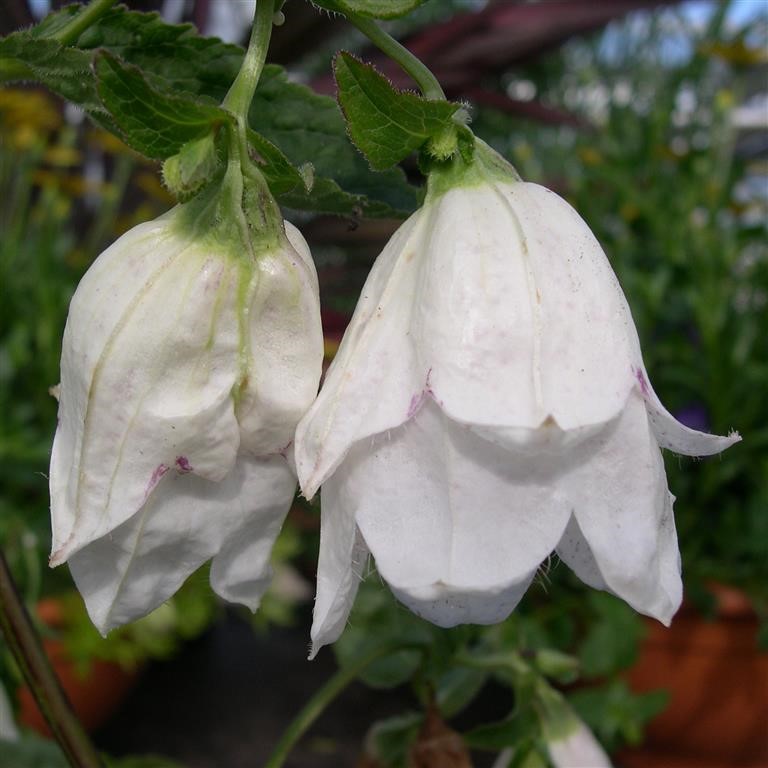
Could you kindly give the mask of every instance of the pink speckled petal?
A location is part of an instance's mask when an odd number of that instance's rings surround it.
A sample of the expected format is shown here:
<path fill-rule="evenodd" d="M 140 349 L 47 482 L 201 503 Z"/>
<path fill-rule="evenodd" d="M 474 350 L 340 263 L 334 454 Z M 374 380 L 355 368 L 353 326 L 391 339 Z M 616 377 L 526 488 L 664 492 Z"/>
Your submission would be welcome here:
<path fill-rule="evenodd" d="M 416 283 L 421 250 L 421 236 L 427 224 L 424 212 L 420 211 L 407 220 L 395 234 L 376 261 L 363 288 L 355 312 L 317 398 L 296 430 L 296 463 L 302 492 L 310 499 L 341 462 L 352 444 L 366 437 L 398 426 L 410 417 L 414 409 L 414 397 L 421 393 L 429 371 L 417 362 L 409 329 L 411 312 L 416 296 Z"/>
<path fill-rule="evenodd" d="M 236 305 L 238 267 L 234 259 L 211 257 L 206 249 L 180 238 L 160 239 L 155 262 L 139 250 L 135 256 L 133 229 L 101 257 L 111 261 L 115 247 L 122 251 L 119 274 L 135 262 L 144 282 L 119 284 L 110 279 L 96 282 L 87 276 L 74 296 L 64 336 L 59 421 L 51 465 L 53 543 L 51 565 L 60 564 L 87 543 L 103 536 L 131 517 L 171 473 L 192 473 L 211 480 L 222 480 L 234 463 L 240 439 L 231 394 L 239 372 L 239 333 Z M 89 322 L 104 328 L 93 334 Z"/>
<path fill-rule="evenodd" d="M 244 604 L 255 611 L 271 577 L 269 555 L 295 492 L 295 479 L 285 460 L 279 456 L 257 459 L 241 454 L 231 472 L 221 482 L 212 482 L 190 474 L 169 476 L 138 513 L 110 533 L 80 549 L 69 561 L 71 571 L 95 626 L 103 633 L 147 614 L 173 595 L 196 569 L 212 558 L 211 583 L 216 592 L 228 600 Z"/>
<path fill-rule="evenodd" d="M 635 372 L 637 389 L 645 399 L 648 415 L 654 434 L 659 445 L 676 453 L 691 456 L 706 456 L 719 453 L 741 440 L 740 434 L 732 432 L 727 436 L 719 436 L 694 430 L 680 423 L 665 408 L 653 389 L 644 366 L 639 366 Z"/>

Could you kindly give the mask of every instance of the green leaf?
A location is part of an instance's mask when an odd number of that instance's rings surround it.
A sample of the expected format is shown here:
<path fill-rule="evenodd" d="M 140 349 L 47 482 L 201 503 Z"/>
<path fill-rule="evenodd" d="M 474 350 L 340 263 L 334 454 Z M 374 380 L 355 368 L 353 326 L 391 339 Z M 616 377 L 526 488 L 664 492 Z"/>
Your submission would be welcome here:
<path fill-rule="evenodd" d="M 462 107 L 458 104 L 440 100 L 428 100 L 414 93 L 396 90 L 383 75 L 370 65 L 345 52 L 341 52 L 335 57 L 334 68 L 338 91 L 338 98 L 345 115 L 350 136 L 374 169 L 383 170 L 396 164 L 434 137 L 442 137 L 453 125 L 452 117 Z"/>
<path fill-rule="evenodd" d="M 540 734 L 540 724 L 532 710 L 527 710 L 519 714 L 516 714 L 501 721 L 480 725 L 463 734 L 463 738 L 468 747 L 479 749 L 490 750 L 499 750 L 537 739 Z"/>
<path fill-rule="evenodd" d="M 76 47 L 62 48 L 58 42 L 39 38 L 43 33 L 51 34 L 68 22 L 73 12 L 68 7 L 49 15 L 38 26 L 0 41 L 0 81 L 38 80 L 60 95 L 83 107 L 98 124 L 125 139 L 132 135 L 132 146 L 142 153 L 145 142 L 154 157 L 175 155 L 186 141 L 206 135 L 207 129 L 176 137 L 177 126 L 170 127 L 171 142 L 150 137 L 152 125 L 126 125 L 124 113 L 117 126 L 98 97 L 93 61 L 103 51 L 138 69 L 137 88 L 157 94 L 164 102 L 166 93 L 186 106 L 197 97 L 207 97 L 217 104 L 224 98 L 242 62 L 243 49 L 217 39 L 201 37 L 191 25 L 167 25 L 158 14 L 134 12 L 118 5 L 80 36 Z M 262 145 L 255 150 L 267 161 L 262 170 L 270 183 L 276 182 L 275 194 L 281 204 L 297 209 L 356 217 L 405 217 L 419 205 L 421 191 L 408 183 L 400 168 L 374 175 L 347 137 L 344 121 L 334 99 L 315 93 L 310 87 L 290 82 L 282 66 L 266 65 L 250 113 L 250 126 L 276 149 L 277 155 Z M 294 186 L 295 176 L 287 171 L 279 155 L 307 178 Z M 108 94 L 121 112 L 124 93 Z M 312 192 L 306 190 L 310 164 L 314 168 Z"/>
<path fill-rule="evenodd" d="M 167 91 L 162 91 L 147 82 L 141 70 L 131 65 L 125 65 L 109 52 L 101 52 L 96 56 L 94 67 L 97 77 L 97 88 L 100 98 L 120 129 L 124 140 L 135 149 L 150 158 L 164 159 L 178 153 L 184 144 L 207 134 L 217 125 L 232 120 L 227 112 L 214 104 L 197 99 L 192 96 L 180 96 Z"/>
<path fill-rule="evenodd" d="M 313 0 L 314 4 L 322 9 L 343 13 L 353 13 L 365 17 L 381 19 L 392 19 L 404 16 L 423 4 L 427 0 Z"/>
<path fill-rule="evenodd" d="M 380 647 L 393 644 L 430 646 L 432 638 L 431 626 L 402 608 L 389 591 L 374 579 L 369 578 L 361 585 L 348 626 L 333 648 L 340 667 L 353 666 Z M 409 681 L 421 663 L 423 654 L 418 650 L 405 649 L 391 653 L 369 665 L 360 676 L 361 681 L 372 687 L 386 689 L 395 687 Z"/>
<path fill-rule="evenodd" d="M 316 172 L 311 198 L 317 201 L 318 211 L 368 217 L 404 217 L 418 206 L 420 190 L 408 183 L 401 169 L 397 168 L 380 173 L 372 173 L 364 160 L 349 142 L 341 113 L 334 99 L 316 93 L 306 86 L 289 81 L 283 67 L 268 64 L 263 71 L 249 114 L 249 122 L 253 129 L 279 147 L 295 168 L 311 163 Z M 292 201 L 278 197 L 281 203 L 294 208 L 306 208 L 305 196 L 295 191 L 287 195 Z"/>
<path fill-rule="evenodd" d="M 595 733 L 610 752 L 626 743 L 636 745 L 641 743 L 644 729 L 649 720 L 664 709 L 668 701 L 669 697 L 666 691 L 660 690 L 639 694 L 633 693 L 624 681 L 615 680 L 604 687 L 579 690 L 569 695 L 568 699 L 576 712 Z"/>
<path fill-rule="evenodd" d="M 357 195 L 346 192 L 332 179 L 316 177 L 314 166 L 310 163 L 306 163 L 299 168 L 295 167 L 278 147 L 263 136 L 249 129 L 248 136 L 252 158 L 260 167 L 271 190 L 281 205 L 298 210 L 305 210 L 319 213 L 345 215 L 359 217 L 363 215 L 364 208 L 370 204 L 363 195 Z"/>
<path fill-rule="evenodd" d="M 76 43 L 79 48 L 94 52 L 98 49 L 103 49 L 141 69 L 148 81 L 164 89 L 208 96 L 217 103 L 221 102 L 239 70 L 244 51 L 239 46 L 225 43 L 217 38 L 201 37 L 192 24 L 168 24 L 155 12 L 147 13 L 128 11 L 123 5 L 113 9 L 82 34 Z"/>
<path fill-rule="evenodd" d="M 436 693 L 437 705 L 442 715 L 446 718 L 451 718 L 463 710 L 478 694 L 488 679 L 488 673 L 484 670 L 480 670 L 467 667 L 453 667 L 439 679 Z"/>
<path fill-rule="evenodd" d="M 252 128 L 281 151 L 295 168 L 313 164 L 316 179 L 310 195 L 298 185 L 289 191 L 281 186 L 272 190 L 281 204 L 298 209 L 360 217 L 403 217 L 411 213 L 419 204 L 419 190 L 408 183 L 398 168 L 382 174 L 371 174 L 367 165 L 350 144 L 342 117 L 334 99 L 316 93 L 309 87 L 290 81 L 282 67 L 270 63 L 263 71 L 250 113 L 249 121 Z M 218 102 L 224 98 L 241 65 L 243 50 L 238 46 L 199 36 L 192 24 L 169 25 L 156 13 L 129 12 L 118 6 L 80 37 L 78 45 L 86 49 L 105 48 L 125 61 L 142 69 L 147 80 L 162 89 L 208 96 Z M 263 171 L 271 184 L 268 151 L 257 149 L 268 161 Z M 278 166 L 272 175 L 281 178 L 285 169 Z"/>
<path fill-rule="evenodd" d="M 71 48 L 66 48 L 54 40 L 36 38 L 29 30 L 14 33 L 0 40 L 0 81 L 29 80 L 39 81 L 58 94 L 92 111 L 98 111 L 101 107 L 96 93 L 90 68 L 91 56 L 85 52 Z"/>
<path fill-rule="evenodd" d="M 644 630 L 642 622 L 637 614 L 627 605 L 613 596 L 600 592 L 590 592 L 588 600 L 596 615 L 595 620 L 590 623 L 589 629 L 579 651 L 583 674 L 587 677 L 603 677 L 614 673 L 631 665 L 637 656 L 639 644 Z"/>

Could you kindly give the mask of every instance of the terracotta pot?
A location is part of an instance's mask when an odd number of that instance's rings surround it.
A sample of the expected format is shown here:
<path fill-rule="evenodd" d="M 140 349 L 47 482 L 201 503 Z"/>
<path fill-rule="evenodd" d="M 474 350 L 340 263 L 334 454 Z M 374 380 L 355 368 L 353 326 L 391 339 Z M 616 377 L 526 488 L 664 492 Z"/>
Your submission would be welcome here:
<path fill-rule="evenodd" d="M 651 621 L 637 662 L 629 674 L 629 681 L 635 691 L 644 692 L 664 687 L 670 694 L 669 706 L 648 725 L 643 751 L 665 756 L 661 762 L 642 762 L 640 753 L 627 753 L 621 763 L 629 768 L 654 765 L 670 768 L 674 765 L 702 768 L 768 768 L 768 653 L 759 651 L 757 644 L 758 620 L 747 599 L 739 591 L 719 586 L 713 588 L 719 607 L 717 620 L 707 621 L 686 607 L 676 616 L 670 629 Z"/>
<path fill-rule="evenodd" d="M 55 639 L 45 638 L 43 645 L 64 690 L 75 712 L 86 729 L 92 731 L 103 725 L 117 710 L 127 694 L 133 687 L 138 676 L 139 669 L 127 669 L 113 662 L 96 659 L 89 660 L 85 670 L 71 660 L 62 642 Z M 47 737 L 52 735 L 29 690 L 25 685 L 18 690 L 19 722 Z M 65 621 L 60 603 L 54 600 L 43 600 L 38 606 L 38 613 L 43 622 L 52 628 L 61 627 Z"/>

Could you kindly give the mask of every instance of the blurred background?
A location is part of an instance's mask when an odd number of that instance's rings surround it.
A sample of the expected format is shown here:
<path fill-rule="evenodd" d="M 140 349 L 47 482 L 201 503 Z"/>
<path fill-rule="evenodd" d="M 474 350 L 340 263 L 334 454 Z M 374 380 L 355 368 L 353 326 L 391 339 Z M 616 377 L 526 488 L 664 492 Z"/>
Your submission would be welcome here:
<path fill-rule="evenodd" d="M 559 563 L 553 562 L 492 642 L 513 636 L 529 650 L 554 649 L 578 660 L 576 673 L 562 679 L 571 703 L 623 767 L 765 768 L 768 764 L 768 169 L 768 1 L 715 2 L 433 0 L 388 28 L 436 73 L 450 98 L 467 102 L 475 132 L 507 157 L 525 179 L 547 185 L 571 201 L 599 238 L 629 298 L 654 386 L 665 404 L 689 427 L 724 434 L 736 428 L 745 440 L 722 457 L 701 461 L 666 455 L 683 559 L 687 602 L 669 630 L 643 619 L 609 595 L 582 590 Z M 410 622 L 373 577 L 366 582 L 346 638 L 311 664 L 305 661 L 319 528 L 318 509 L 297 499 L 275 553 L 276 582 L 256 617 L 217 604 L 201 571 L 170 602 L 145 619 L 102 639 L 91 626 L 66 568 L 50 572 L 47 467 L 57 408 L 49 389 L 58 382 L 60 343 L 69 301 L 79 278 L 102 249 L 127 229 L 166 210 L 174 202 L 159 182 L 159 170 L 42 89 L 0 88 L 0 544 L 46 639 L 46 645 L 99 746 L 115 755 L 154 751 L 194 768 L 236 768 L 260 764 L 299 705 L 363 642 L 354 632 Z M 348 690 L 311 730 L 287 765 L 305 768 L 401 765 L 403 756 L 383 750 L 371 725 L 378 720 L 403 740 L 410 726 L 401 713 L 413 707 L 408 664 L 402 674 L 371 675 Z M 332 357 L 371 263 L 399 222 L 386 220 L 354 222 L 287 211 L 307 236 L 319 269 L 328 358 Z M 294 79 L 332 96 L 331 56 L 342 47 L 375 62 L 400 88 L 413 85 L 345 23 L 298 0 L 288 0 L 285 25 L 276 29 L 269 58 L 284 65 Z M 243 43 L 254 3 L 223 0 L 130 0 L 131 9 L 160 11 L 171 23 L 191 21 L 204 33 Z M 510 709 L 510 692 L 503 680 L 457 680 L 458 704 L 442 711 L 456 730 L 467 735 Z M 7 650 L 0 644 L 0 679 L 21 725 L 45 731 Z M 1 0 L 0 35 L 32 23 L 61 3 L 43 0 Z M 25 764 L 55 768 L 60 758 L 46 743 L 30 739 Z M 470 736 L 476 766 L 492 765 L 493 741 Z M 0 768 L 23 768 L 18 752 L 6 759 L 0 741 Z M 420 179 L 414 162 L 404 168 L 413 181 Z"/>

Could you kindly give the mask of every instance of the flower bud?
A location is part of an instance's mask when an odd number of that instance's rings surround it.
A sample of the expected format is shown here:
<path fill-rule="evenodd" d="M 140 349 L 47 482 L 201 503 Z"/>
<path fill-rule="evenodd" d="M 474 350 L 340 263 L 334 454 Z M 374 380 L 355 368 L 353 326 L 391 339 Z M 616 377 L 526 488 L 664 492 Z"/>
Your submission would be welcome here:
<path fill-rule="evenodd" d="M 344 627 L 368 551 L 396 596 L 416 613 L 441 626 L 499 622 L 513 610 L 544 561 L 555 551 L 586 584 L 618 594 L 637 610 L 668 623 L 681 601 L 679 552 L 660 447 L 696 456 L 718 453 L 740 437 L 719 437 L 687 429 L 665 410 L 650 386 L 630 310 L 608 261 L 589 227 L 563 199 L 539 185 L 522 182 L 501 158 L 479 141 L 472 165 L 457 161 L 431 174 L 426 204 L 399 228 L 376 261 L 320 395 L 297 429 L 296 458 L 301 487 L 310 498 L 323 483 L 321 547 L 313 633 L 315 648 L 334 640 Z"/>

